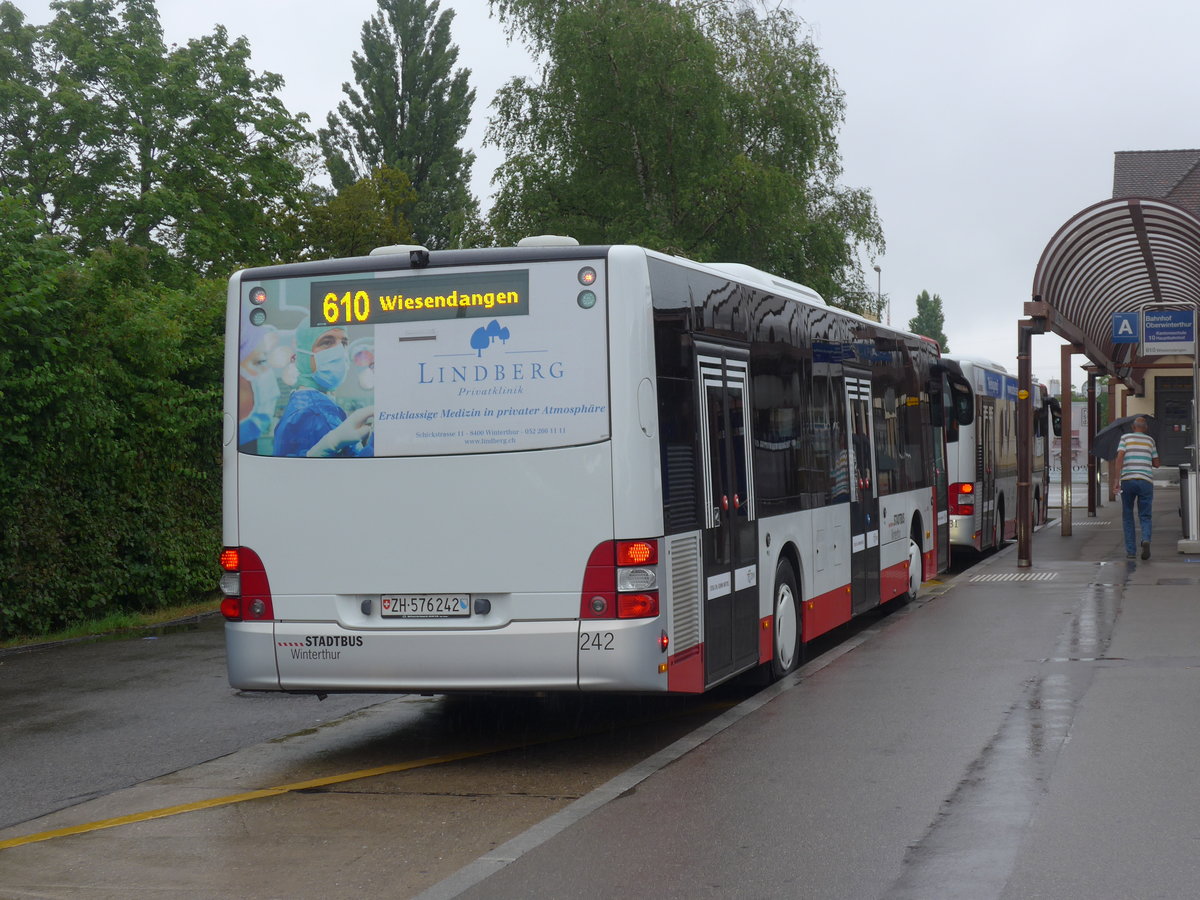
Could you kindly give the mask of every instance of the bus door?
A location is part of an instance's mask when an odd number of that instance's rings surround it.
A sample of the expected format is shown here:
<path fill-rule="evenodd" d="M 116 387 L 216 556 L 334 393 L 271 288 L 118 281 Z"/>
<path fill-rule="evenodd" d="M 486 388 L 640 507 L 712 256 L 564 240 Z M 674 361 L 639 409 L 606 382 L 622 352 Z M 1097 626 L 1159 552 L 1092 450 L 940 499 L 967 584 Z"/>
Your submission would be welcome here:
<path fill-rule="evenodd" d="M 880 596 L 878 497 L 876 487 L 876 470 L 873 435 L 871 382 L 867 373 L 857 373 L 847 370 L 845 379 L 849 421 L 851 480 L 851 555 L 852 611 L 854 615 L 879 604 Z"/>
<path fill-rule="evenodd" d="M 754 504 L 753 456 L 748 419 L 748 361 L 746 353 L 737 349 L 705 346 L 698 349 L 698 380 L 701 392 L 701 441 L 705 520 L 703 547 L 705 591 L 704 614 L 705 679 L 709 685 L 758 662 L 759 598 L 757 562 L 757 527 Z"/>
<path fill-rule="evenodd" d="M 988 396 L 979 396 L 976 432 L 976 480 L 978 487 L 976 498 L 976 507 L 980 531 L 980 549 L 992 546 L 996 514 L 996 483 L 997 447 L 995 398 Z"/>

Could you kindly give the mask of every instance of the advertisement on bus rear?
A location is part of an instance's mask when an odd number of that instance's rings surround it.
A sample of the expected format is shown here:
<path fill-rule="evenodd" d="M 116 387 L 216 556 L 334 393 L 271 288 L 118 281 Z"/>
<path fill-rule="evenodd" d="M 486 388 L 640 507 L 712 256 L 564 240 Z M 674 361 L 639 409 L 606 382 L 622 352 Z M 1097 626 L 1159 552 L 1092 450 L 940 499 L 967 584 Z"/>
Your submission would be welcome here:
<path fill-rule="evenodd" d="M 607 315 L 602 260 L 589 264 L 576 261 L 498 268 L 243 280 L 238 382 L 239 451 L 253 455 L 351 458 L 500 452 L 569 446 L 605 440 L 609 436 Z"/>

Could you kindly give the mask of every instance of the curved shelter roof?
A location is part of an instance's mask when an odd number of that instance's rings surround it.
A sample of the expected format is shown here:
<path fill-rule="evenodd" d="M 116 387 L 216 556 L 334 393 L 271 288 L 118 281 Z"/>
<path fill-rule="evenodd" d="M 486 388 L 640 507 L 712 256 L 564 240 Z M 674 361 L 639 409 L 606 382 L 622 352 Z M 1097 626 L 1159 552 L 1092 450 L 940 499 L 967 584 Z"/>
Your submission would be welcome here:
<path fill-rule="evenodd" d="M 1047 244 L 1038 263 L 1033 284 L 1033 299 L 1045 302 L 1049 328 L 1078 347 L 1103 373 L 1115 376 L 1140 393 L 1146 365 L 1157 358 L 1138 356 L 1138 344 L 1113 343 L 1113 313 L 1136 311 L 1154 305 L 1193 309 L 1200 301 L 1200 218 L 1186 209 L 1162 200 L 1134 197 L 1106 200 L 1083 210 L 1067 221 Z"/>

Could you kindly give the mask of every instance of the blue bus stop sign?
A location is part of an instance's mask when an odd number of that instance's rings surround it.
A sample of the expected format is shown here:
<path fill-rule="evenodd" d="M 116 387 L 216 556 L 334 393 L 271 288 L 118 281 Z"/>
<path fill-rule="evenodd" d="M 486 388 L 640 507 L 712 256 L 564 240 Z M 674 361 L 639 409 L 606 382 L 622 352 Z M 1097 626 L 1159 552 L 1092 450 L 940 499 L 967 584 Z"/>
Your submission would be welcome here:
<path fill-rule="evenodd" d="M 1192 354 L 1194 346 L 1194 328 L 1193 311 L 1189 309 L 1146 309 L 1143 314 L 1144 331 L 1143 336 L 1142 353 L 1148 355 Z"/>
<path fill-rule="evenodd" d="M 1118 312 L 1112 314 L 1112 340 L 1113 344 L 1132 343 L 1140 343 L 1140 329 L 1139 312 Z"/>

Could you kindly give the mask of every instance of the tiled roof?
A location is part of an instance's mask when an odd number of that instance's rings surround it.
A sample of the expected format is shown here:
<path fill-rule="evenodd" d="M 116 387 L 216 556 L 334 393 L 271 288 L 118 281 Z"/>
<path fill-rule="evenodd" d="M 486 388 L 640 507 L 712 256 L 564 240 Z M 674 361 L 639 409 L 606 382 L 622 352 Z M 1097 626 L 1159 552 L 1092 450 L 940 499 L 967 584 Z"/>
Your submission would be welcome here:
<path fill-rule="evenodd" d="M 1200 164 L 1200 150 L 1139 151 L 1116 151 L 1115 156 L 1113 198 L 1145 197 L 1170 200 L 1194 211 L 1200 209 L 1196 201 L 1200 199 L 1194 179 L 1189 178 Z M 1181 191 L 1180 196 L 1173 196 L 1177 188 Z"/>
<path fill-rule="evenodd" d="M 1200 214 L 1200 162 L 1196 167 L 1192 168 L 1171 190 L 1166 199 L 1194 213 Z"/>

